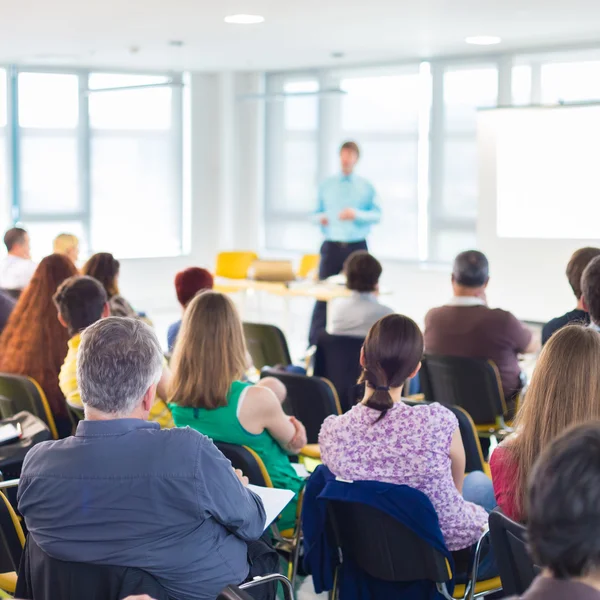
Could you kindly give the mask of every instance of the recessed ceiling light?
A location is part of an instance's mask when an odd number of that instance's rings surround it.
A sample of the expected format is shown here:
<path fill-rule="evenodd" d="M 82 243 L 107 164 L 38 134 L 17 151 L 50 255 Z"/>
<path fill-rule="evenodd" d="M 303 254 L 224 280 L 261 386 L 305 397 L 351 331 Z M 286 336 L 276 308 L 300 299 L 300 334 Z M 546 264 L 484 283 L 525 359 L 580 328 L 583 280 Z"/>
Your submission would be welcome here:
<path fill-rule="evenodd" d="M 235 14 L 224 17 L 224 22 L 231 24 L 243 24 L 245 25 L 256 24 L 264 22 L 264 17 L 260 15 L 240 14 Z"/>
<path fill-rule="evenodd" d="M 464 40 L 467 44 L 487 46 L 488 45 L 495 45 L 501 43 L 501 38 L 497 36 L 483 35 L 478 36 L 474 36 L 468 37 Z"/>

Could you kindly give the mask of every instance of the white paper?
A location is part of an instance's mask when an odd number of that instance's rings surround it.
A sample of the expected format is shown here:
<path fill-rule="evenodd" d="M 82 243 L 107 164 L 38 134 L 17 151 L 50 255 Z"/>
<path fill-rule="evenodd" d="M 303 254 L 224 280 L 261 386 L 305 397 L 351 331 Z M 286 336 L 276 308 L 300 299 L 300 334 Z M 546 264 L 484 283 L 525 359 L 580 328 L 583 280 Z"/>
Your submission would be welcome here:
<path fill-rule="evenodd" d="M 306 468 L 304 464 L 298 463 L 291 463 L 291 464 L 295 471 L 298 476 L 302 478 L 308 478 L 310 475 Z"/>
<path fill-rule="evenodd" d="M 263 487 L 250 484 L 248 488 L 261 498 L 266 513 L 265 526 L 265 530 L 275 521 L 278 516 L 294 497 L 294 492 L 290 490 Z"/>

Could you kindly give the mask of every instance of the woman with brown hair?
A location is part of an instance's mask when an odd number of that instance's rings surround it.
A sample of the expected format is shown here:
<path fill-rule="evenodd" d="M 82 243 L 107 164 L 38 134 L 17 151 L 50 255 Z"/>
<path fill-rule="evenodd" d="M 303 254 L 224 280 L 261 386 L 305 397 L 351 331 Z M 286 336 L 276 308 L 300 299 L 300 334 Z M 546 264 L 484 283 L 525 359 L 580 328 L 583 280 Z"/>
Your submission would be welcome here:
<path fill-rule="evenodd" d="M 427 495 L 438 515 L 440 525 L 448 550 L 453 551 L 469 548 L 479 540 L 488 522 L 487 511 L 495 508 L 491 481 L 482 472 L 474 472 L 465 477 L 465 453 L 456 417 L 450 410 L 436 403 L 410 407 L 402 401 L 402 389 L 406 380 L 415 376 L 419 370 L 423 351 L 423 336 L 418 326 L 407 316 L 393 314 L 380 319 L 370 330 L 365 340 L 360 359 L 363 371 L 359 381 L 365 384 L 364 400 L 344 415 L 328 417 L 323 423 L 319 437 L 322 461 L 333 474 L 345 480 L 376 481 L 412 487 Z M 497 569 L 489 552 L 480 568 L 481 578 L 492 577 Z"/>
<path fill-rule="evenodd" d="M 569 325 L 553 334 L 539 356 L 526 397 L 517 415 L 515 424 L 516 432 L 508 438 L 493 452 L 490 462 L 495 492 L 498 504 L 504 513 L 514 520 L 523 522 L 527 520 L 525 496 L 528 477 L 537 458 L 554 439 L 570 426 L 600 419 L 600 335 L 592 329 L 577 325 Z"/>
<path fill-rule="evenodd" d="M 53 254 L 43 259 L 38 266 L 30 282 L 21 295 L 0 338 L 0 372 L 28 376 L 36 380 L 45 393 L 54 416 L 59 432 L 63 435 L 70 435 L 70 424 L 65 399 L 58 386 L 58 376 L 67 352 L 68 332 L 58 321 L 56 309 L 53 303 L 53 296 L 60 284 L 66 279 L 78 273 L 76 267 L 66 256 Z"/>
<path fill-rule="evenodd" d="M 97 253 L 90 257 L 83 267 L 82 274 L 92 277 L 99 281 L 104 287 L 109 299 L 109 305 L 111 312 L 111 316 L 128 317 L 137 318 L 138 314 L 127 300 L 121 296 L 118 285 L 118 281 L 120 269 L 120 263 L 111 253 Z"/>
<path fill-rule="evenodd" d="M 296 501 L 289 504 L 283 512 L 278 525 L 283 530 L 293 527 L 295 522 L 297 497 L 304 483 L 291 466 L 288 455 L 297 453 L 306 443 L 306 433 L 303 425 L 293 417 L 286 416 L 277 395 L 270 388 L 269 377 L 254 385 L 240 381 L 246 369 L 246 348 L 241 321 L 233 302 L 225 295 L 210 291 L 206 291 L 194 297 L 186 308 L 171 362 L 172 375 L 170 393 L 170 406 L 176 426 L 193 428 L 216 441 L 248 446 L 254 450 L 263 461 L 275 487 L 296 491 Z"/>

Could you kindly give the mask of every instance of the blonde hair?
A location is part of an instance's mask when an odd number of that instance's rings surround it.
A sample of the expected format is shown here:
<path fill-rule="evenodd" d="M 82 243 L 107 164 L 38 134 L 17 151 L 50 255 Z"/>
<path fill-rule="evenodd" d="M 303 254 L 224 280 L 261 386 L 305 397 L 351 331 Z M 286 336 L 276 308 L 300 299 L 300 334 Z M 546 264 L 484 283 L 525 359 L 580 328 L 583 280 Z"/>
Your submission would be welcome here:
<path fill-rule="evenodd" d="M 53 244 L 53 253 L 66 255 L 70 250 L 79 246 L 79 240 L 75 235 L 66 233 L 61 233 L 54 239 Z"/>
<path fill-rule="evenodd" d="M 210 291 L 205 291 L 198 294 L 187 306 L 171 361 L 172 376 L 169 392 L 169 401 L 183 407 L 214 409 L 227 405 L 227 394 L 232 383 L 241 378 L 246 368 L 246 348 L 242 324 L 235 306 L 231 299 L 221 293 Z"/>
<path fill-rule="evenodd" d="M 525 499 L 528 478 L 538 457 L 555 438 L 570 426 L 600 419 L 600 334 L 592 329 L 577 325 L 570 325 L 555 333 L 545 346 L 537 362 L 531 383 L 516 419 L 516 435 L 507 440 L 505 447 L 516 464 L 517 485 L 515 495 L 516 509 L 522 520 L 527 520 Z"/>

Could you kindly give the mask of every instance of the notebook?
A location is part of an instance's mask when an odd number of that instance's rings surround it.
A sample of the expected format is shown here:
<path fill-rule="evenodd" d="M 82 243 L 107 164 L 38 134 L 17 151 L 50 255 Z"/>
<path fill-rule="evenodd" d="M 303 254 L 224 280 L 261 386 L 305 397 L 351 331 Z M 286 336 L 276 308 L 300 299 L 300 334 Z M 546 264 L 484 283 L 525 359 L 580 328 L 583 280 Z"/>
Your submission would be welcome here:
<path fill-rule="evenodd" d="M 250 484 L 248 488 L 261 498 L 266 513 L 265 526 L 265 530 L 275 521 L 278 516 L 294 497 L 294 492 L 290 490 L 263 487 Z"/>

